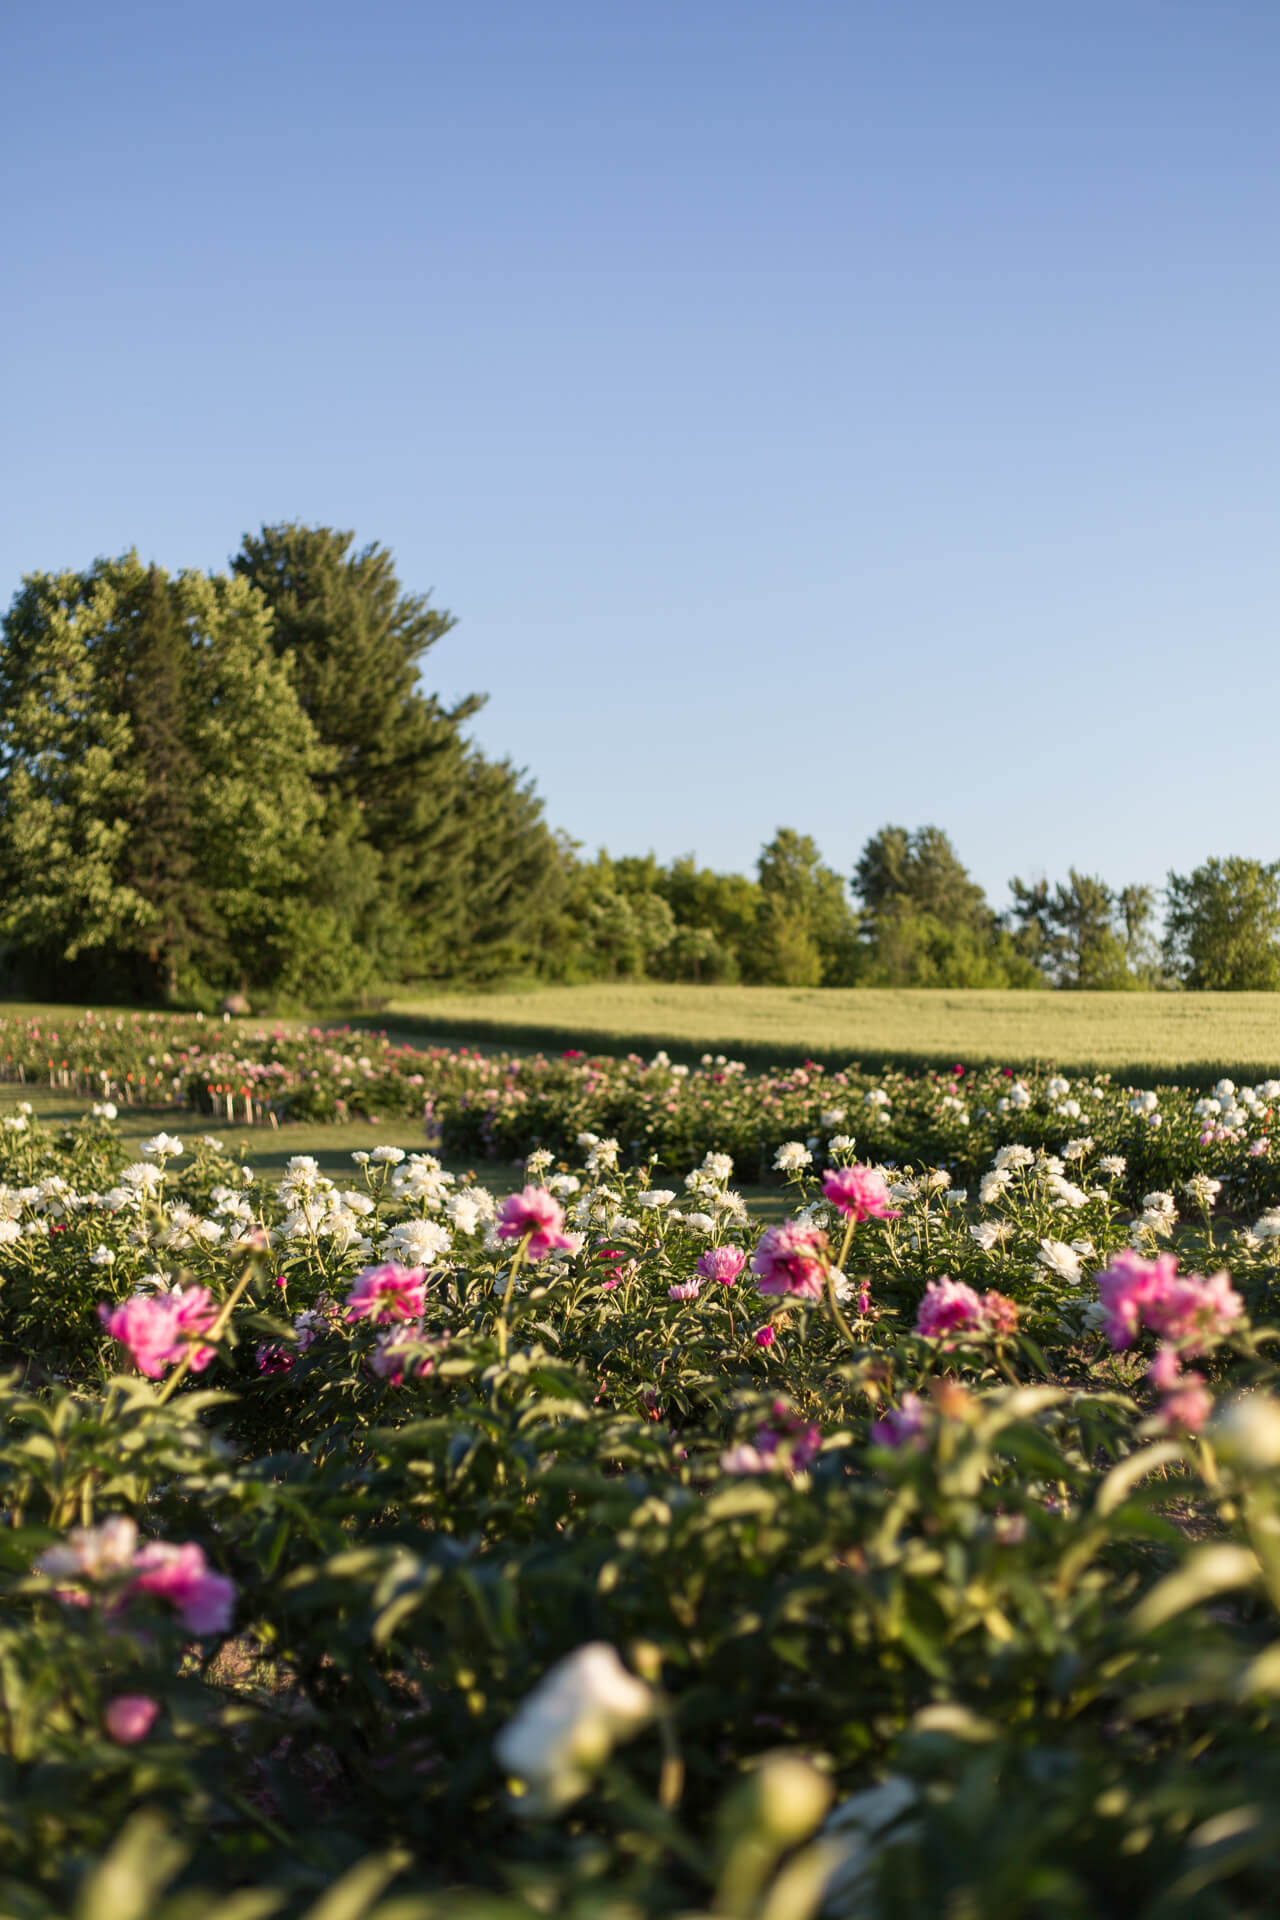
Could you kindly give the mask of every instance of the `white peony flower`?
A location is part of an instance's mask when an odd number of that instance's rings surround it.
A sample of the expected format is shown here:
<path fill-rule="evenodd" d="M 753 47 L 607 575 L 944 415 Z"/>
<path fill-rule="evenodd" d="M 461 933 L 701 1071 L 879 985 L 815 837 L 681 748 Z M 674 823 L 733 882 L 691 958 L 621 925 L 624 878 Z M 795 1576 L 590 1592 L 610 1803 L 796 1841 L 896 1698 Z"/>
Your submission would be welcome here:
<path fill-rule="evenodd" d="M 614 1745 L 640 1731 L 655 1715 L 655 1697 L 650 1687 L 626 1670 L 613 1647 L 603 1641 L 586 1644 L 554 1665 L 495 1740 L 495 1751 L 502 1766 L 524 1784 L 526 1791 L 515 1803 L 518 1811 L 528 1817 L 543 1817 L 560 1812 L 589 1788 L 593 1772 L 606 1760 Z"/>
<path fill-rule="evenodd" d="M 450 1232 L 437 1222 L 414 1218 L 391 1229 L 382 1243 L 382 1251 L 385 1256 L 411 1268 L 426 1267 L 433 1264 L 447 1252 L 452 1243 Z"/>
<path fill-rule="evenodd" d="M 139 1150 L 145 1159 L 163 1161 L 171 1157 L 175 1158 L 183 1154 L 184 1148 L 181 1140 L 161 1131 L 155 1136 L 141 1142 Z"/>
<path fill-rule="evenodd" d="M 984 1221 L 969 1227 L 969 1234 L 982 1250 L 989 1252 L 998 1244 L 1009 1237 L 1011 1229 L 1007 1222 L 995 1221 Z"/>
<path fill-rule="evenodd" d="M 1042 1239 L 1039 1244 L 1038 1261 L 1057 1277 L 1073 1285 L 1081 1284 L 1082 1272 L 1079 1256 L 1072 1246 L 1057 1240 Z"/>

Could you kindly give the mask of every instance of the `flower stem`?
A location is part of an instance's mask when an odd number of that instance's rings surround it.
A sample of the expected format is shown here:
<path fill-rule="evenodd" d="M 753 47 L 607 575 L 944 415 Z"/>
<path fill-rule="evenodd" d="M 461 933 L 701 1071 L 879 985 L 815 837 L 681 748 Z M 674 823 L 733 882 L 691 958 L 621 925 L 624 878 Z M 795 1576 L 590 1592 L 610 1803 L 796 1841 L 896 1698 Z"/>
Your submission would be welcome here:
<path fill-rule="evenodd" d="M 513 1287 L 517 1274 L 524 1261 L 532 1236 L 532 1229 L 522 1237 L 514 1256 L 503 1293 L 497 1324 L 499 1359 L 505 1364 L 508 1351 L 508 1310 Z"/>
<path fill-rule="evenodd" d="M 215 1345 L 227 1326 L 233 1309 L 248 1287 L 255 1273 L 256 1263 L 251 1260 L 211 1327 L 192 1342 L 174 1372 L 164 1384 L 157 1397 L 157 1404 L 164 1404 L 171 1396 L 190 1368 L 197 1345 Z"/>

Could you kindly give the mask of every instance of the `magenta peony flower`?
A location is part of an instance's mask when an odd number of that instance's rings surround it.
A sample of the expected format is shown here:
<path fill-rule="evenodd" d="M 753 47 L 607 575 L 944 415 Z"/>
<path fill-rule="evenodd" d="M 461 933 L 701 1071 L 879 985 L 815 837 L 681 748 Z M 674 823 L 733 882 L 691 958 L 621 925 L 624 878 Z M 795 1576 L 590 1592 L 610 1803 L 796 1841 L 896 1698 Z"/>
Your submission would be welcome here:
<path fill-rule="evenodd" d="M 175 1609 L 184 1626 L 195 1634 L 224 1633 L 230 1629 L 235 1593 L 233 1581 L 209 1569 L 202 1549 L 195 1543 L 173 1544 L 156 1541 L 141 1547 L 133 1557 L 133 1590 L 149 1593 L 168 1601 Z"/>
<path fill-rule="evenodd" d="M 824 1194 L 827 1200 L 840 1211 L 858 1222 L 868 1219 L 893 1219 L 899 1217 L 899 1212 L 890 1206 L 887 1185 L 882 1174 L 866 1165 L 827 1169 L 822 1176 Z"/>
<path fill-rule="evenodd" d="M 105 1729 L 112 1740 L 119 1744 L 135 1744 L 147 1736 L 159 1712 L 159 1703 L 146 1695 L 121 1695 L 109 1701 L 104 1713 Z"/>
<path fill-rule="evenodd" d="M 819 1229 L 793 1221 L 787 1221 L 763 1233 L 752 1261 L 760 1293 L 767 1295 L 783 1295 L 812 1300 L 822 1298 L 826 1270 L 824 1258 L 828 1237 Z"/>
<path fill-rule="evenodd" d="M 527 1255 L 530 1260 L 537 1260 L 554 1251 L 573 1251 L 576 1243 L 564 1233 L 564 1210 L 547 1188 L 530 1186 L 506 1198 L 497 1212 L 497 1234 L 500 1239 L 522 1240 L 529 1236 Z"/>
<path fill-rule="evenodd" d="M 376 1325 L 383 1326 L 420 1319 L 425 1309 L 426 1275 L 422 1268 L 406 1269 L 393 1262 L 363 1270 L 358 1276 L 346 1303 L 345 1317 L 349 1322 L 372 1317 Z"/>
<path fill-rule="evenodd" d="M 767 1350 L 774 1345 L 777 1337 L 775 1329 L 770 1325 L 764 1325 L 755 1331 L 753 1338 L 756 1344 L 761 1348 Z"/>
<path fill-rule="evenodd" d="M 707 1249 L 696 1262 L 696 1271 L 706 1279 L 715 1281 L 726 1287 L 732 1286 L 740 1275 L 746 1263 L 746 1254 L 739 1248 L 731 1244 Z"/>

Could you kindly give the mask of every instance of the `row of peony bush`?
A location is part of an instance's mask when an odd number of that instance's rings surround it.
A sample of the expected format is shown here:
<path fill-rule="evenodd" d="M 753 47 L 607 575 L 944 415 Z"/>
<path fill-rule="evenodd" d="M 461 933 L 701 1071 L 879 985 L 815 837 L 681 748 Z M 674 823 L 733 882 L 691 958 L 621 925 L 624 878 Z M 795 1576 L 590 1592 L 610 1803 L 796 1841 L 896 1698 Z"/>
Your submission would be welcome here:
<path fill-rule="evenodd" d="M 1251 1914 L 1267 1910 L 1279 1865 L 1280 1401 L 1275 1394 L 1280 1208 L 1240 1211 L 1255 1162 L 1250 1127 L 1177 1186 L 1132 1194 L 1133 1170 L 1101 1125 L 1048 1111 L 1032 1091 L 968 1186 L 928 1159 L 890 1166 L 839 1133 L 782 1140 L 772 1156 L 793 1194 L 788 1219 L 762 1226 L 734 1189 L 734 1156 L 712 1147 L 691 1165 L 632 1164 L 620 1141 L 584 1128 L 571 1157 L 529 1152 L 523 1189 L 500 1202 L 426 1154 L 388 1145 L 355 1156 L 346 1185 L 298 1155 L 274 1185 L 208 1135 L 191 1147 L 163 1130 L 131 1150 L 102 1113 L 54 1134 L 31 1112 L 0 1134 L 0 1308 L 3 1339 L 0 1909 L 24 1916 L 110 1915 L 124 1874 L 134 1915 L 594 1915 Z"/>
<path fill-rule="evenodd" d="M 1211 1089 L 1127 1087 L 1102 1074 L 1077 1078 L 986 1067 L 919 1073 L 828 1070 L 814 1062 L 759 1075 L 720 1055 L 689 1068 L 666 1057 L 485 1054 L 467 1049 L 415 1048 L 375 1035 L 342 1031 L 231 1028 L 193 1018 L 87 1015 L 53 1030 L 40 1020 L 0 1020 L 0 1057 L 9 1073 L 97 1090 L 104 1112 L 123 1100 L 183 1103 L 221 1121 L 410 1122 L 429 1145 L 464 1159 L 521 1158 L 539 1148 L 573 1158 L 584 1133 L 617 1139 L 624 1162 L 690 1166 L 710 1150 L 728 1154 L 740 1181 L 767 1180 L 779 1146 L 796 1139 L 813 1151 L 841 1151 L 831 1143 L 852 1138 L 867 1159 L 945 1167 L 959 1180 L 977 1180 L 1001 1145 L 1016 1143 L 1053 1151 L 1069 1135 L 1088 1140 L 1100 1156 L 1124 1159 L 1124 1196 L 1180 1186 L 1197 1173 L 1228 1183 L 1228 1200 L 1243 1208 L 1280 1203 L 1280 1153 L 1273 1150 L 1280 1078 L 1241 1087 L 1224 1078 Z"/>

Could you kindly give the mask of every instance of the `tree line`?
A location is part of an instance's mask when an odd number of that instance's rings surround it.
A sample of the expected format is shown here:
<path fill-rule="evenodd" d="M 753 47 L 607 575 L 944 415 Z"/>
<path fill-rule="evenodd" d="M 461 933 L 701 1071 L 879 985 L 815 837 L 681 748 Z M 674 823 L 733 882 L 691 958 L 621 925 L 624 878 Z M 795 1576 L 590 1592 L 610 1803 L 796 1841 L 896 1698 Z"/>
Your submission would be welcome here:
<path fill-rule="evenodd" d="M 400 585 L 390 553 L 339 530 L 283 524 L 246 536 L 225 572 L 168 572 L 129 553 L 79 571 L 27 576 L 0 629 L 0 964 L 9 990 L 203 1003 L 232 989 L 306 1004 L 339 1003 L 394 985 L 614 978 L 822 985 L 1280 988 L 1280 865 L 1229 857 L 1168 878 L 1163 932 L 1157 937 L 1155 890 L 1070 871 L 1065 881 L 1011 881 L 1012 908 L 996 913 L 940 828 L 886 826 L 870 837 L 849 876 L 827 866 L 811 836 L 780 827 L 749 876 L 647 857 L 592 857 L 551 827 L 524 771 L 483 755 L 465 731 L 484 696 L 446 705 L 422 687 L 423 661 L 454 620 Z"/>

